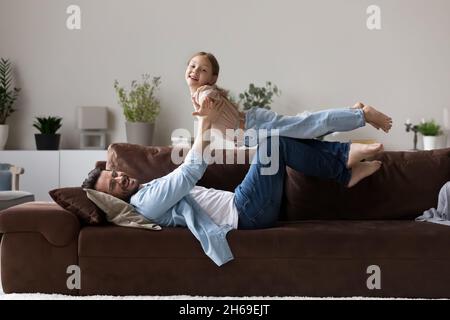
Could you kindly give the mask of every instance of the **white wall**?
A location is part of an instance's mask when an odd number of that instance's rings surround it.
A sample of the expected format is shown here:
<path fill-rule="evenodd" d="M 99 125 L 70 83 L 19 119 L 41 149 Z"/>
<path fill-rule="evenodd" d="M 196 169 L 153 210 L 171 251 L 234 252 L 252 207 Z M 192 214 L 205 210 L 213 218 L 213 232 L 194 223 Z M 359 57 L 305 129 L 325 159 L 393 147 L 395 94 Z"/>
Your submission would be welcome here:
<path fill-rule="evenodd" d="M 121 84 L 127 84 L 145 72 L 162 76 L 162 111 L 157 123 L 155 144 L 169 144 L 171 131 L 179 127 L 193 130 L 189 94 L 184 81 L 185 63 L 192 53 L 202 50 L 214 52 L 222 65 L 219 84 L 235 92 L 242 92 L 250 82 L 261 84 L 270 79 L 282 89 L 283 95 L 273 104 L 273 110 L 290 115 L 303 111 L 346 106 L 360 100 L 378 107 L 394 118 L 394 126 L 390 134 L 386 135 L 369 127 L 357 130 L 340 138 L 373 138 L 385 143 L 387 148 L 411 148 L 413 134 L 405 132 L 403 121 L 409 117 L 414 123 L 425 117 L 442 121 L 442 109 L 450 106 L 450 18 L 450 0 L 232 0 L 223 1 L 213 0 L 146 0 L 0 0 L 0 56 L 10 58 L 14 64 L 17 83 L 22 89 L 17 112 L 7 121 L 12 127 L 7 149 L 35 149 L 33 118 L 40 115 L 58 115 L 63 117 L 62 148 L 78 148 L 79 140 L 76 124 L 76 107 L 82 105 L 108 106 L 111 111 L 109 142 L 125 141 L 124 119 L 113 88 L 113 80 L 118 79 Z M 382 12 L 382 31 L 369 31 L 366 26 L 366 8 L 372 4 L 380 5 Z M 72 31 L 66 28 L 66 8 L 71 4 L 80 5 L 82 12 L 82 30 Z"/>

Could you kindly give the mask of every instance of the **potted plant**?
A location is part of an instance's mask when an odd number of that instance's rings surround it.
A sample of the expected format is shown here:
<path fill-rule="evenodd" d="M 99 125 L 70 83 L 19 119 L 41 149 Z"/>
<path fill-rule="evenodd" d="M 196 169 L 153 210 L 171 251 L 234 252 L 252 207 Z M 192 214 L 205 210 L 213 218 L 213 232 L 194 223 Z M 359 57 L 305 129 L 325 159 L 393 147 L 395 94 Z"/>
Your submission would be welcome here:
<path fill-rule="evenodd" d="M 131 83 L 131 88 L 128 93 L 123 87 L 120 87 L 117 80 L 114 81 L 114 87 L 119 98 L 119 102 L 123 109 L 124 115 L 126 119 L 126 130 L 127 142 L 142 145 L 152 145 L 155 121 L 160 111 L 160 103 L 155 94 L 161 82 L 159 77 L 154 77 L 152 81 L 149 80 L 150 76 L 147 74 L 142 74 L 142 83 L 138 83 L 135 79 Z"/>
<path fill-rule="evenodd" d="M 58 150 L 60 141 L 60 134 L 55 134 L 61 126 L 62 118 L 58 117 L 48 116 L 50 117 L 36 117 L 36 121 L 33 123 L 33 127 L 34 127 L 40 131 L 40 134 L 35 134 L 35 138 L 37 150 Z"/>
<path fill-rule="evenodd" d="M 436 149 L 438 146 L 438 138 L 442 133 L 441 127 L 433 120 L 429 121 L 425 121 L 423 120 L 421 124 L 419 124 L 417 129 L 423 136 L 423 144 L 424 150 L 429 150 Z"/>
<path fill-rule="evenodd" d="M 270 106 L 273 100 L 273 95 L 280 96 L 281 92 L 276 85 L 271 85 L 273 84 L 267 80 L 265 87 L 256 87 L 252 82 L 249 86 L 249 89 L 238 95 L 240 99 L 239 104 L 243 103 L 243 109 L 247 110 L 253 107 L 257 107 L 264 108 L 270 110 Z"/>
<path fill-rule="evenodd" d="M 6 119 L 16 110 L 12 107 L 18 96 L 20 89 L 15 87 L 11 90 L 10 89 L 12 78 L 11 69 L 11 65 L 8 59 L 1 58 L 0 61 L 0 150 L 4 149 L 8 137 L 9 127 L 6 123 Z"/>

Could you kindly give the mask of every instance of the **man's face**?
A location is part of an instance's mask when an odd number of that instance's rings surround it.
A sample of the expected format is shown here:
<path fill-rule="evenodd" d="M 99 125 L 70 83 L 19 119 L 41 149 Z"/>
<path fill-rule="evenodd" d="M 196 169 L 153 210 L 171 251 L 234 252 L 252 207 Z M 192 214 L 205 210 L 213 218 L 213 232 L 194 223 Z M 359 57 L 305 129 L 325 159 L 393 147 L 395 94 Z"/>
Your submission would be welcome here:
<path fill-rule="evenodd" d="M 195 56 L 189 63 L 186 70 L 185 76 L 188 86 L 196 90 L 199 87 L 205 85 L 212 85 L 216 82 L 217 78 L 213 73 L 212 66 L 207 56 Z"/>
<path fill-rule="evenodd" d="M 103 170 L 95 185 L 95 189 L 102 192 L 107 193 L 111 195 L 124 200 L 128 198 L 136 192 L 139 188 L 139 183 L 137 179 L 131 178 L 126 174 L 124 172 L 116 171 Z"/>

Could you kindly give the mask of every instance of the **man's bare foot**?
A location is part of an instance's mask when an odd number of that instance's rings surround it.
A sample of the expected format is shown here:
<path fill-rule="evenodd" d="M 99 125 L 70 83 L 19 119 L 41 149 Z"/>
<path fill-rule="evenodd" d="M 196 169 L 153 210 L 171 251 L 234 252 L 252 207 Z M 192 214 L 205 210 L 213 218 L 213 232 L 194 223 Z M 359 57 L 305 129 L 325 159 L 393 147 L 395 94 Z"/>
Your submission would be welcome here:
<path fill-rule="evenodd" d="M 347 165 L 348 168 L 351 168 L 364 159 L 372 156 L 382 151 L 383 151 L 383 145 L 380 143 L 368 144 L 352 143 L 350 146 Z"/>
<path fill-rule="evenodd" d="M 392 118 L 380 112 L 374 108 L 370 106 L 364 104 L 360 102 L 358 102 L 351 108 L 355 109 L 359 109 L 358 108 L 363 110 L 365 118 L 365 121 L 374 127 L 378 130 L 381 128 L 386 133 L 391 129 L 392 125 Z"/>
<path fill-rule="evenodd" d="M 352 168 L 352 173 L 351 178 L 347 186 L 349 188 L 353 187 L 355 185 L 363 179 L 371 175 L 380 169 L 382 162 L 377 160 L 373 161 L 359 162 Z"/>

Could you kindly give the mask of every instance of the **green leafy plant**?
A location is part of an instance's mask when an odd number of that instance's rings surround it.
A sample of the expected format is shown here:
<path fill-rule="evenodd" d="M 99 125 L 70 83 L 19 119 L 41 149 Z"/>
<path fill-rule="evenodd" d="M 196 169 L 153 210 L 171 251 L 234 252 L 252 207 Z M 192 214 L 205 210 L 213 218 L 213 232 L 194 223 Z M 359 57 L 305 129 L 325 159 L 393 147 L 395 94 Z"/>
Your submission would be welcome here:
<path fill-rule="evenodd" d="M 13 107 L 13 105 L 17 98 L 18 94 L 21 89 L 15 87 L 10 91 L 10 87 L 12 79 L 11 69 L 11 65 L 8 59 L 1 58 L 0 61 L 0 124 L 5 124 L 6 120 L 15 110 Z"/>
<path fill-rule="evenodd" d="M 276 85 L 272 85 L 272 82 L 267 81 L 265 87 L 256 87 L 252 82 L 249 86 L 248 90 L 238 95 L 240 99 L 239 101 L 240 105 L 242 102 L 244 110 L 247 110 L 253 107 L 258 107 L 268 109 L 272 108 L 270 106 L 273 101 L 273 96 L 280 96 L 281 92 Z"/>
<path fill-rule="evenodd" d="M 34 127 L 39 130 L 41 134 L 55 134 L 59 129 L 62 125 L 62 118 L 58 117 L 48 116 L 50 117 L 36 117 L 36 121 L 33 123 L 33 127 Z"/>
<path fill-rule="evenodd" d="M 142 74 L 142 83 L 138 83 L 135 79 L 131 83 L 131 88 L 128 93 L 123 87 L 120 87 L 117 80 L 114 81 L 114 87 L 118 96 L 120 105 L 122 106 L 125 118 L 129 122 L 143 122 L 154 123 L 160 111 L 160 102 L 155 96 L 155 92 L 158 88 L 161 82 L 159 77 L 154 77 L 150 83 L 148 74 Z"/>
<path fill-rule="evenodd" d="M 424 136 L 437 136 L 441 134 L 442 134 L 441 127 L 433 120 L 425 122 L 423 122 L 418 125 L 418 131 Z"/>

